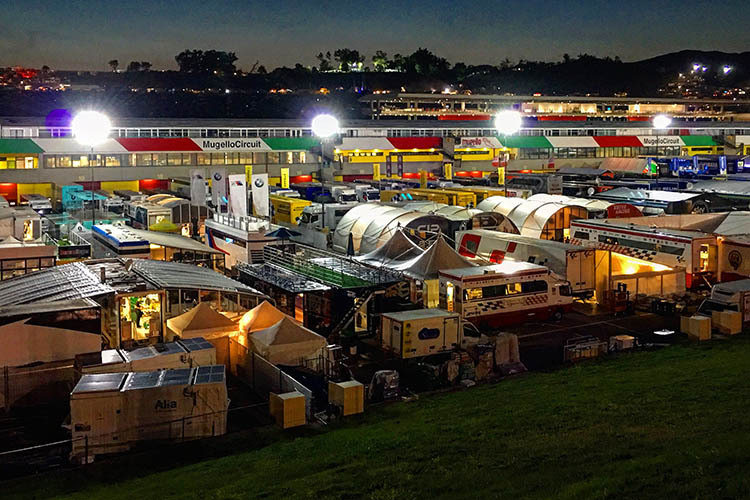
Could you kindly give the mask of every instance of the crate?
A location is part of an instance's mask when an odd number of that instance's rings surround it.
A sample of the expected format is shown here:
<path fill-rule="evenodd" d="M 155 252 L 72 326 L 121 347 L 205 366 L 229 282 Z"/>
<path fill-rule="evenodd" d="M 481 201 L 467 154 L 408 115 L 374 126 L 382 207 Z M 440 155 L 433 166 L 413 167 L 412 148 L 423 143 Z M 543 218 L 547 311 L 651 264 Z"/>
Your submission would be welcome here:
<path fill-rule="evenodd" d="M 296 391 L 291 392 L 278 394 L 274 393 L 270 393 L 269 398 L 269 411 L 276 421 L 276 423 L 284 429 L 306 425 L 305 406 L 305 398 L 303 394 Z"/>
<path fill-rule="evenodd" d="M 337 383 L 333 382 L 329 382 L 328 388 L 329 394 L 329 403 L 342 407 L 342 414 L 345 416 L 356 414 L 363 413 L 364 409 L 364 386 L 358 382 L 353 380 L 351 381 Z"/>
<path fill-rule="evenodd" d="M 617 351 L 628 350 L 634 348 L 635 339 L 633 336 L 625 335 L 618 335 L 610 337 L 609 342 L 610 347 Z"/>
<path fill-rule="evenodd" d="M 712 326 L 722 334 L 730 335 L 739 334 L 742 330 L 742 313 L 735 311 L 712 311 Z"/>
<path fill-rule="evenodd" d="M 712 322 L 710 317 L 695 315 L 690 318 L 690 326 L 688 332 L 688 337 L 693 340 L 703 341 L 711 339 L 711 324 Z"/>

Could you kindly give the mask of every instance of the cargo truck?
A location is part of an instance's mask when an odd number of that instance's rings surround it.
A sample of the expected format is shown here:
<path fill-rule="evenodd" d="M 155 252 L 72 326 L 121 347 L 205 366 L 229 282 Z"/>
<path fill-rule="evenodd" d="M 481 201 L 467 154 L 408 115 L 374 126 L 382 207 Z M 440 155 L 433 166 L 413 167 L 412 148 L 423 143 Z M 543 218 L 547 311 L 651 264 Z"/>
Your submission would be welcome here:
<path fill-rule="evenodd" d="M 309 206 L 313 202 L 303 199 L 297 199 L 284 196 L 270 195 L 269 197 L 271 205 L 271 221 L 274 223 L 283 223 L 291 225 L 297 225 L 298 221 L 302 214 L 305 207 Z"/>

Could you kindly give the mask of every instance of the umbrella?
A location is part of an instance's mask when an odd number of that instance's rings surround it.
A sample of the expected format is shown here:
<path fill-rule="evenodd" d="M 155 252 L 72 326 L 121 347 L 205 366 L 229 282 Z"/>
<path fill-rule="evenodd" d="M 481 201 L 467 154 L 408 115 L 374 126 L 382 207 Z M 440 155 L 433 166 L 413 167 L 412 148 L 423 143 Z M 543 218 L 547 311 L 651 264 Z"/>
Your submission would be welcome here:
<path fill-rule="evenodd" d="M 353 236 L 351 232 L 350 232 L 348 237 L 347 250 L 347 256 L 354 256 L 355 252 L 354 249 Z"/>
<path fill-rule="evenodd" d="M 295 236 L 300 236 L 301 233 L 284 227 L 280 227 L 280 228 L 265 234 L 265 236 L 270 237 L 278 238 L 284 240 L 290 239 Z"/>

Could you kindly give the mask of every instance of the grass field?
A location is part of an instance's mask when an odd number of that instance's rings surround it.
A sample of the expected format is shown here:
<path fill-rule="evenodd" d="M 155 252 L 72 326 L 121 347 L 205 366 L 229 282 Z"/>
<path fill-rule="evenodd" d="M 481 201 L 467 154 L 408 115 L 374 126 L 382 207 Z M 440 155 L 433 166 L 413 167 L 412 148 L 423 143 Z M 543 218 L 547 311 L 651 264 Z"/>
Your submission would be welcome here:
<path fill-rule="evenodd" d="M 533 373 L 474 389 L 425 397 L 416 402 L 391 404 L 369 410 L 368 415 L 325 430 L 303 430 L 282 434 L 274 429 L 228 436 L 215 440 L 178 445 L 162 450 L 127 455 L 72 471 L 62 471 L 0 484 L 1 498 L 91 498 L 114 499 L 313 498 L 426 499 L 433 498 L 750 498 L 750 340 L 746 337 L 623 355 L 550 372 Z"/>

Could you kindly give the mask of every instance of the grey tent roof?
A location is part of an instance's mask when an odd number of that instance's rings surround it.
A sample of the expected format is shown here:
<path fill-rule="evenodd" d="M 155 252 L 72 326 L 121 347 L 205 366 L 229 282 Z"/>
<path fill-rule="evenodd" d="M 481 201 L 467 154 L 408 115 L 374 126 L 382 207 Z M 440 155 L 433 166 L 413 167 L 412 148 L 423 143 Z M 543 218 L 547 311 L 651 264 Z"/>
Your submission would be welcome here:
<path fill-rule="evenodd" d="M 76 262 L 45 269 L 0 282 L 0 307 L 41 302 L 56 302 L 73 299 L 80 299 L 99 296 L 116 292 L 113 288 L 101 282 L 100 277 L 90 270 L 88 266 L 80 262 Z"/>
<path fill-rule="evenodd" d="M 217 254 L 221 252 L 190 238 L 176 234 L 167 233 L 158 231 L 142 230 L 128 227 L 128 230 L 140 238 L 152 244 L 172 248 L 183 250 Z"/>
<path fill-rule="evenodd" d="M 394 269 L 402 271 L 407 275 L 413 278 L 421 280 L 437 279 L 440 270 L 444 270 L 471 267 L 475 265 L 457 253 L 450 244 L 446 242 L 442 235 L 438 235 L 435 242 L 426 250 L 420 255 L 409 260 L 394 265 L 388 266 Z"/>
<path fill-rule="evenodd" d="M 423 250 L 416 245 L 404 232 L 400 227 L 385 244 L 378 248 L 368 253 L 356 258 L 358 261 L 373 264 L 381 264 L 393 261 L 402 261 L 411 259 L 422 254 Z"/>
<path fill-rule="evenodd" d="M 244 293 L 265 296 L 260 292 L 210 269 L 182 263 L 158 261 L 143 259 L 133 259 L 132 269 L 148 281 L 160 288 L 184 288 Z"/>

